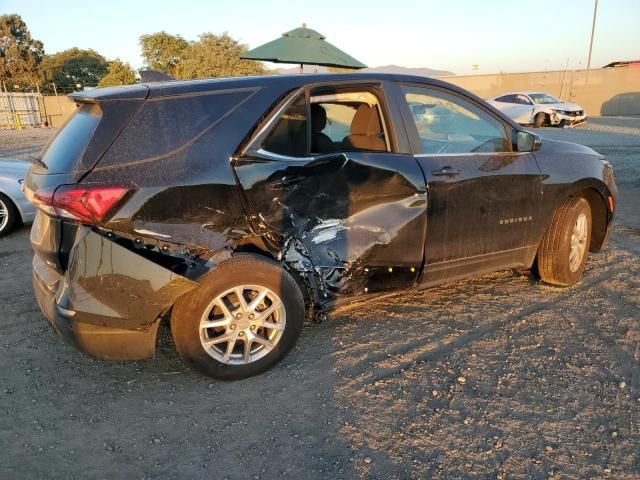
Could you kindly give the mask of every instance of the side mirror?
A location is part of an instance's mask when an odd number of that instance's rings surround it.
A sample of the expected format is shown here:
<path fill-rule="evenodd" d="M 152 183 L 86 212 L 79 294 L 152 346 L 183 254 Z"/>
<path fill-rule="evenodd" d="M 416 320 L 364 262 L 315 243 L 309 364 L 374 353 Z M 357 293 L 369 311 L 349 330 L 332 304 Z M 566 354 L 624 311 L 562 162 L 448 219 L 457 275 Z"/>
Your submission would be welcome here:
<path fill-rule="evenodd" d="M 516 143 L 517 151 L 522 152 L 530 152 L 534 151 L 539 150 L 542 144 L 541 136 L 527 131 L 518 131 L 517 136 Z"/>

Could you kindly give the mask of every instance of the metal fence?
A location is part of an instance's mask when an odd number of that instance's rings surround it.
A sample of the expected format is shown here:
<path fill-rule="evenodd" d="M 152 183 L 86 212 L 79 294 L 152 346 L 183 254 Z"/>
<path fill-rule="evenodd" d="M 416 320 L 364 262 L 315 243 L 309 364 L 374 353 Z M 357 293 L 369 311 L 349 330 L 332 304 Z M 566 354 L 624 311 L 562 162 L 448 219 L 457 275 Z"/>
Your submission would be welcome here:
<path fill-rule="evenodd" d="M 46 113 L 41 111 L 44 109 L 44 101 L 42 95 L 35 93 L 26 93 L 0 92 L 0 129 L 21 129 L 27 127 L 36 127 L 43 126 L 46 122 Z"/>

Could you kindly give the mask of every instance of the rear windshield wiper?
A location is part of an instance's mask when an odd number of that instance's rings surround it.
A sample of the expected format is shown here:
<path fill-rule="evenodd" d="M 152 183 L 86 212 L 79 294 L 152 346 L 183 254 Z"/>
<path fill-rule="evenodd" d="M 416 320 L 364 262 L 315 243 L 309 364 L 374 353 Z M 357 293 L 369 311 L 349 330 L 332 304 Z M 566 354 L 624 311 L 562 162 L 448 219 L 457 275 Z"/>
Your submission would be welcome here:
<path fill-rule="evenodd" d="M 33 155 L 29 155 L 28 158 L 29 161 L 33 164 L 35 164 L 45 169 L 48 169 L 47 165 L 41 160 L 42 159 Z"/>

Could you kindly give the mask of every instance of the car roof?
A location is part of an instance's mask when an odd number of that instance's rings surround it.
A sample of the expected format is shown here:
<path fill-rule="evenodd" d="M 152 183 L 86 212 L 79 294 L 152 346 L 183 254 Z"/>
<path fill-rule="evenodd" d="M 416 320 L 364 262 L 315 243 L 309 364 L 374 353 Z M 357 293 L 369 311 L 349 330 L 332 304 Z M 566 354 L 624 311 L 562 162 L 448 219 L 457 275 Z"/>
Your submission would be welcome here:
<path fill-rule="evenodd" d="M 541 91 L 513 91 L 515 92 L 511 92 L 503 93 L 493 98 L 495 98 L 503 96 L 508 95 L 525 94 L 523 95 L 539 94 L 550 95 L 549 93 Z"/>
<path fill-rule="evenodd" d="M 72 94 L 72 98 L 79 102 L 93 102 L 97 101 L 142 99 L 189 94 L 203 93 L 220 89 L 247 88 L 260 88 L 271 87 L 285 91 L 312 83 L 325 82 L 358 81 L 398 81 L 412 83 L 417 83 L 445 87 L 460 92 L 469 93 L 454 85 L 431 77 L 383 73 L 355 73 L 342 73 L 269 75 L 215 78 L 153 82 L 126 86 L 101 88 Z"/>

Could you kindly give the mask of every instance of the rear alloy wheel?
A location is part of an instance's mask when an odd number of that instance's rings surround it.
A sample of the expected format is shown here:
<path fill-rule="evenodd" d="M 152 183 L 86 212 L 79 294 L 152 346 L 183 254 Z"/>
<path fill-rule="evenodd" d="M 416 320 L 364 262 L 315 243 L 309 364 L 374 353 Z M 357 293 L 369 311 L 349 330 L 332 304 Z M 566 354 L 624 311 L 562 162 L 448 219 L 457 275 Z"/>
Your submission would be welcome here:
<path fill-rule="evenodd" d="M 230 289 L 217 296 L 205 310 L 200 322 L 200 341 L 202 346 L 209 355 L 221 363 L 232 365 L 248 365 L 268 355 L 278 345 L 286 326 L 286 312 L 279 296 L 267 288 L 255 285 L 242 285 Z"/>
<path fill-rule="evenodd" d="M 305 313 L 302 295 L 293 278 L 275 262 L 262 257 L 250 255 L 239 255 L 219 265 L 216 269 L 199 280 L 201 286 L 178 300 L 172 310 L 171 326 L 176 348 L 182 357 L 198 370 L 212 377 L 229 380 L 244 378 L 263 372 L 283 358 L 295 344 L 302 328 Z"/>
<path fill-rule="evenodd" d="M 0 238 L 6 235 L 12 231 L 17 222 L 18 216 L 18 212 L 15 206 L 11 200 L 4 194 L 0 193 Z"/>
<path fill-rule="evenodd" d="M 541 128 L 544 124 L 546 120 L 547 115 L 543 113 L 539 113 L 535 115 L 534 120 L 534 127 L 537 128 Z"/>
<path fill-rule="evenodd" d="M 543 236 L 538 252 L 536 263 L 538 272 L 542 280 L 548 283 L 563 286 L 569 286 L 579 281 L 582 275 L 588 255 L 591 238 L 591 230 L 592 220 L 590 206 L 586 199 L 579 197 L 571 197 L 555 211 L 552 219 Z"/>

